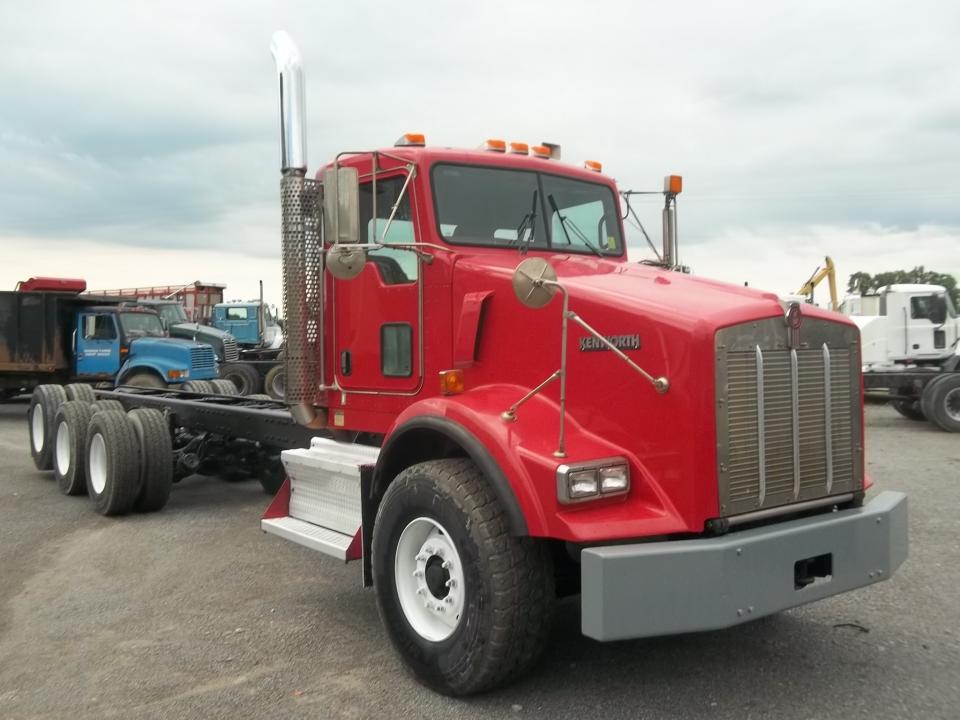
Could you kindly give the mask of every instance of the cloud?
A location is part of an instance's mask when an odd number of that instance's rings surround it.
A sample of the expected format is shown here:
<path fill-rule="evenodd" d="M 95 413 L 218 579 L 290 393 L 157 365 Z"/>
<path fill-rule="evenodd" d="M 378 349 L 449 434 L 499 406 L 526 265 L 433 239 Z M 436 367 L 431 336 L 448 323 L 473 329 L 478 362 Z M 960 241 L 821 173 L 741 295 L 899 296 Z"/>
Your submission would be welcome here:
<path fill-rule="evenodd" d="M 5 7 L 0 38 L 0 235 L 68 249 L 84 244 L 179 251 L 196 262 L 200 252 L 222 250 L 231 261 L 276 256 L 278 159 L 275 78 L 267 48 L 271 31 L 284 26 L 298 38 L 306 61 L 310 160 L 314 168 L 341 150 L 389 145 L 403 131 L 423 131 L 432 144 L 472 147 L 487 137 L 561 142 L 566 160 L 599 159 L 624 187 L 655 188 L 668 172 L 684 173 L 687 188 L 681 198 L 681 239 L 687 252 L 709 258 L 728 242 L 748 256 L 792 257 L 796 240 L 816 244 L 814 255 L 845 252 L 830 236 L 903 242 L 919 259 L 934 240 L 928 229 L 960 227 L 960 133 L 956 132 L 960 81 L 954 38 L 960 7 L 944 0 L 919 9 L 860 1 L 831 5 L 732 1 L 675 7 L 611 2 L 449 3 L 432 0 L 411 5 L 370 2 L 247 6 L 224 2 L 143 4 L 93 0 L 83 3 L 36 2 Z M 860 267 L 874 258 L 873 247 L 853 241 L 849 263 Z M 27 262 L 18 275 L 35 274 Z"/>

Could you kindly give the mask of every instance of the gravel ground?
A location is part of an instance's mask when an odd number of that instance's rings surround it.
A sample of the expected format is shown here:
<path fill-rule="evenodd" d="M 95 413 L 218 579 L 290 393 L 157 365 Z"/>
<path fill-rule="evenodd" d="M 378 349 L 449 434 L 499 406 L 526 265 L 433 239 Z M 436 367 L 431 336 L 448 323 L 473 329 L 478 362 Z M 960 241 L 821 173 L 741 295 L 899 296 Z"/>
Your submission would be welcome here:
<path fill-rule="evenodd" d="M 258 519 L 268 501 L 256 483 L 227 484 L 214 478 L 193 477 L 178 485 L 165 512 L 113 520 L 95 515 L 86 500 L 60 496 L 50 475 L 34 471 L 28 450 L 24 403 L 0 406 L 0 718 L 435 718 L 439 717 L 658 718 L 960 718 L 960 538 L 954 513 L 960 505 L 960 438 L 901 418 L 886 406 L 868 406 L 868 465 L 877 487 L 907 490 L 911 504 L 911 557 L 889 582 L 730 630 L 652 640 L 600 644 L 580 636 L 576 602 L 562 605 L 545 659 L 534 674 L 513 687 L 468 700 L 442 698 L 415 684 L 392 653 L 378 620 L 373 594 L 360 588 L 358 565 L 343 565 L 258 531 Z"/>

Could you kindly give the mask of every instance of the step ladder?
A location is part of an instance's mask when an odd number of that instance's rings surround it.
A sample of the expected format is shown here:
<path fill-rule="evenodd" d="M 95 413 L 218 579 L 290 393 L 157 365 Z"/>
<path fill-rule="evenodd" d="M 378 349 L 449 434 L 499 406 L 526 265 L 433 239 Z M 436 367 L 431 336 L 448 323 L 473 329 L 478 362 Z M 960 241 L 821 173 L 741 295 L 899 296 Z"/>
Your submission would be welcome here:
<path fill-rule="evenodd" d="M 380 452 L 379 448 L 340 442 L 327 438 L 315 437 L 309 448 L 282 451 L 281 458 L 288 478 L 289 492 L 281 491 L 261 521 L 261 530 L 345 561 L 360 558 L 361 500 L 361 473 L 375 465 Z"/>

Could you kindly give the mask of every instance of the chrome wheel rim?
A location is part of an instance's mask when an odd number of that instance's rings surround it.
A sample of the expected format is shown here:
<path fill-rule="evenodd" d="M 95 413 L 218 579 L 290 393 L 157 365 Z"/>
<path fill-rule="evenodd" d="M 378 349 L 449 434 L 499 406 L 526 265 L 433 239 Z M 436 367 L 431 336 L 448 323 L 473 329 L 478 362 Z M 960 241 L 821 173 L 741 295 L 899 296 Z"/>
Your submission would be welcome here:
<path fill-rule="evenodd" d="M 56 462 L 57 470 L 61 476 L 65 475 L 69 472 L 71 463 L 70 450 L 70 432 L 69 427 L 66 421 L 61 421 L 57 428 L 56 439 Z"/>
<path fill-rule="evenodd" d="M 92 437 L 90 444 L 88 465 L 89 467 L 89 476 L 92 488 L 97 495 L 101 494 L 105 488 L 107 475 L 107 463 L 105 443 L 102 435 L 98 433 Z"/>
<path fill-rule="evenodd" d="M 402 532 L 398 541 L 395 558 L 395 583 L 401 608 L 406 619 L 415 632 L 428 641 L 439 642 L 449 638 L 459 625 L 463 613 L 465 588 L 463 568 L 458 552 L 443 526 L 431 518 L 421 517 L 410 522 Z"/>
<path fill-rule="evenodd" d="M 34 406 L 31 421 L 32 438 L 31 439 L 34 451 L 38 453 L 43 451 L 45 422 L 43 411 L 43 405 L 39 403 Z"/>

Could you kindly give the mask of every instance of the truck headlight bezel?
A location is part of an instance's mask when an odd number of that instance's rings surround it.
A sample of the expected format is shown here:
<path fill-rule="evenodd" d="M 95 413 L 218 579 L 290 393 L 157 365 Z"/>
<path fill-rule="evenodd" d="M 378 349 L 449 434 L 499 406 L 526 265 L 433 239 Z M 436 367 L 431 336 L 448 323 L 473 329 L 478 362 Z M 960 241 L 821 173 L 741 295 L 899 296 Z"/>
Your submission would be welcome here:
<path fill-rule="evenodd" d="M 560 465 L 557 469 L 557 499 L 562 504 L 575 504 L 605 498 L 626 495 L 630 489 L 630 469 L 628 461 L 620 456 L 566 465 Z"/>

